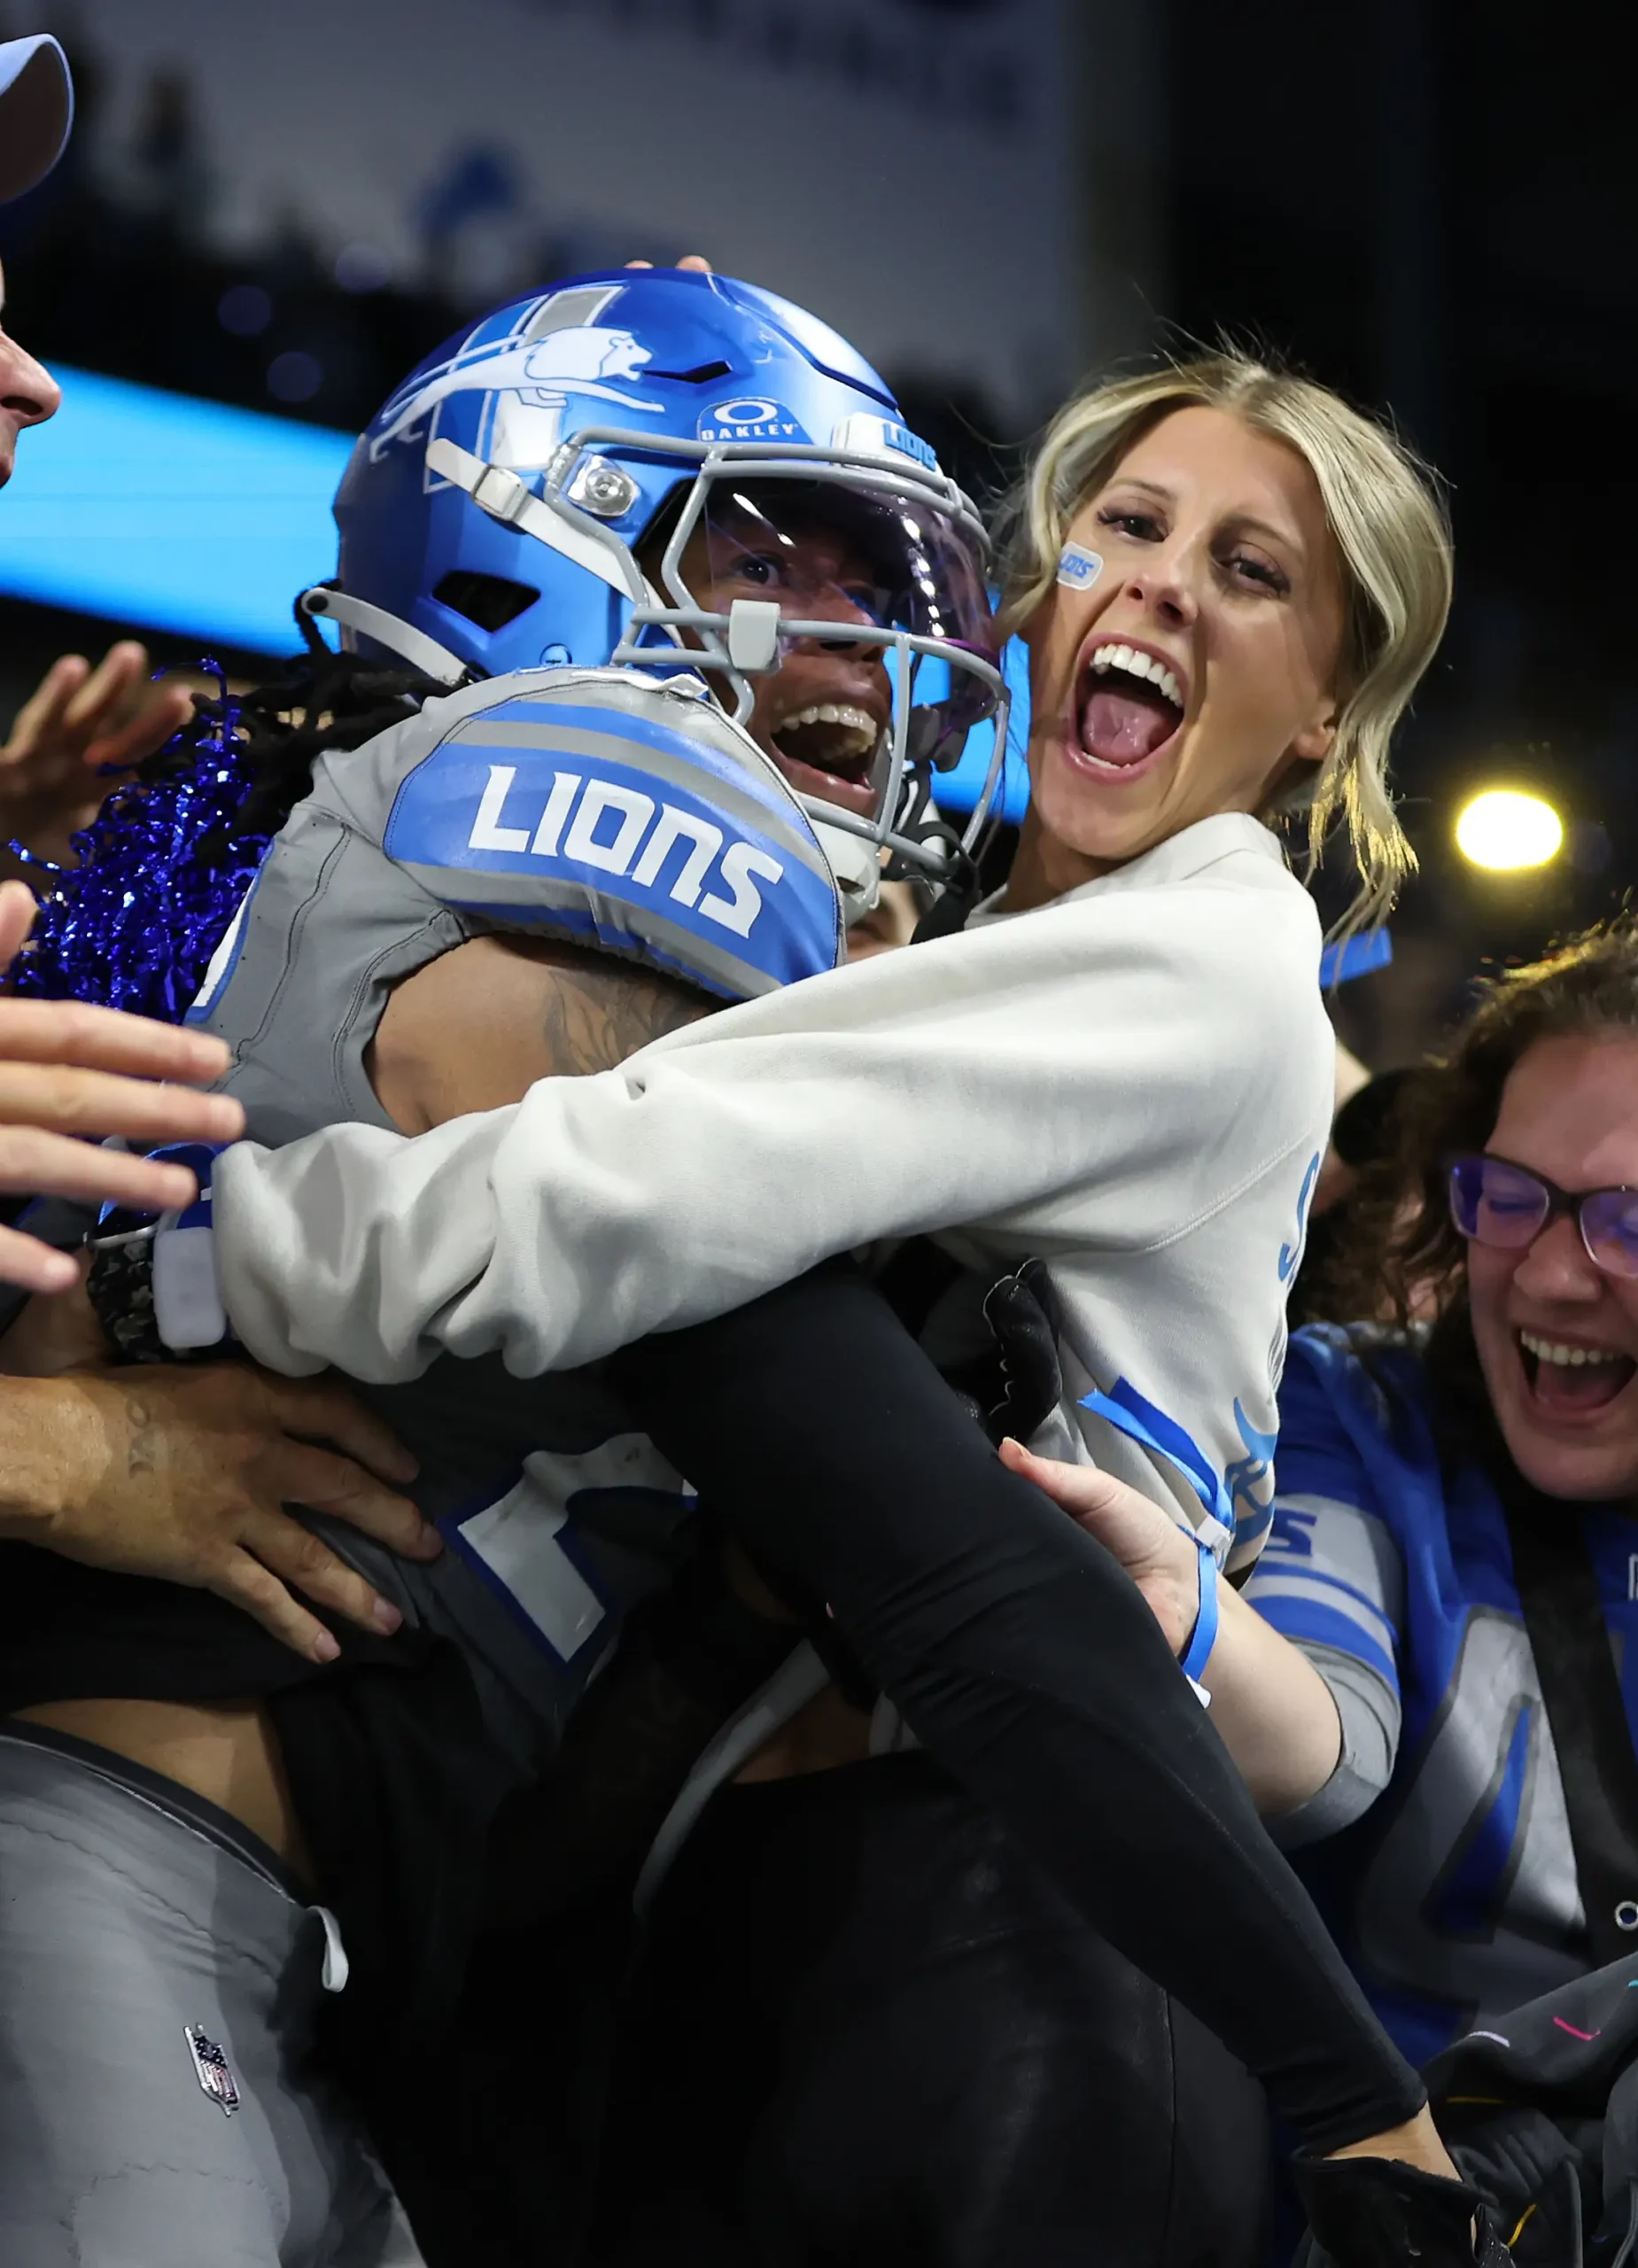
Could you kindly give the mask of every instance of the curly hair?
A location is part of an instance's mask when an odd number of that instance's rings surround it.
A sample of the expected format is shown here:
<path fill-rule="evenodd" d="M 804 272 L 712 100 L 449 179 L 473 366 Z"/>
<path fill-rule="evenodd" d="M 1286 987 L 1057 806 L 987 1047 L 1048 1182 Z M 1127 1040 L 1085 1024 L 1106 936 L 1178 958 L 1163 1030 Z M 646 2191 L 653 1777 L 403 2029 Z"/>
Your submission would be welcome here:
<path fill-rule="evenodd" d="M 1447 1184 L 1451 1156 L 1485 1149 L 1495 1124 L 1507 1078 L 1533 1045 L 1549 1037 L 1638 1032 L 1638 916 L 1626 910 L 1619 917 L 1572 938 L 1536 962 L 1507 972 L 1485 984 L 1479 1004 L 1458 1030 L 1448 1052 L 1407 1079 L 1394 1104 L 1392 1140 L 1383 1158 L 1364 1171 L 1321 1293 L 1324 1312 L 1340 1321 L 1375 1321 L 1403 1334 L 1432 1318 L 1425 1349 L 1429 1374 L 1438 1378 L 1455 1407 L 1476 1416 L 1486 1404 L 1468 1311 L 1465 1245 L 1450 1215 Z"/>
<path fill-rule="evenodd" d="M 113 792 L 90 826 L 74 838 L 78 866 L 51 870 L 16 978 L 16 990 L 39 998 L 82 999 L 174 1021 L 184 1016 L 273 837 L 310 787 L 314 763 L 326 750 L 350 750 L 415 712 L 426 697 L 447 689 L 411 670 L 330 650 L 303 619 L 308 649 L 267 684 L 243 696 L 230 695 L 222 679 L 217 700 L 198 698 L 194 719 Z"/>

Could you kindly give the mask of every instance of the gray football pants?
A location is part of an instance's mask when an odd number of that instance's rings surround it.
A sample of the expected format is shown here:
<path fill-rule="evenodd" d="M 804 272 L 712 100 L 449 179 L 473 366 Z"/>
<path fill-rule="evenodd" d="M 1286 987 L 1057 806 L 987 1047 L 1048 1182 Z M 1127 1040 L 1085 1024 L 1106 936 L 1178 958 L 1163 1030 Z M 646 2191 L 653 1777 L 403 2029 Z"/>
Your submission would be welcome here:
<path fill-rule="evenodd" d="M 254 1861 L 253 1846 L 236 1850 L 119 1773 L 0 1725 L 0 2259 L 6 2268 L 421 2268 L 422 2254 L 348 2105 L 306 2066 L 326 1945 L 323 1918 Z"/>

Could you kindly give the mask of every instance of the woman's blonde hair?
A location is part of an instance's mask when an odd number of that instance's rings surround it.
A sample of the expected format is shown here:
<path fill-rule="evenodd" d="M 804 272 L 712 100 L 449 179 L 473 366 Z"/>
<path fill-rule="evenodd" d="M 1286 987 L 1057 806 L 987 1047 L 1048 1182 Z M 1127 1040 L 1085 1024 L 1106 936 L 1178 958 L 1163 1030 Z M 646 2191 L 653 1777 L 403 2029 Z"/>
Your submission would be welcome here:
<path fill-rule="evenodd" d="M 1337 687 L 1339 711 L 1334 743 L 1312 784 L 1290 801 L 1307 804 L 1310 872 L 1337 816 L 1344 818 L 1362 883 L 1341 928 L 1347 932 L 1384 916 L 1417 860 L 1395 813 L 1387 775 L 1391 737 L 1440 640 L 1451 601 L 1453 563 L 1448 523 L 1434 475 L 1388 431 L 1321 385 L 1226 349 L 1101 385 L 1072 400 L 1052 421 L 1003 518 L 1003 628 L 1016 631 L 1052 593 L 1067 532 L 1077 511 L 1144 434 L 1174 411 L 1196 405 L 1221 409 L 1297 450 L 1314 475 L 1342 564 L 1347 610 Z"/>

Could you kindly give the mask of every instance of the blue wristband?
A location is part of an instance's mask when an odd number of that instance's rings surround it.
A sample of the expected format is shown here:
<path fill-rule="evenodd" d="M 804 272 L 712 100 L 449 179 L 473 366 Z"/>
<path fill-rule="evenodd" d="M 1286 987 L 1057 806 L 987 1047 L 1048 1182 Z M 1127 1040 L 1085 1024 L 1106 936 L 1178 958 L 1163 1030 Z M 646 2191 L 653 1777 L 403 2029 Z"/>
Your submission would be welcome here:
<path fill-rule="evenodd" d="M 1219 1612 L 1217 1562 L 1210 1546 L 1197 1538 L 1199 1568 L 1199 1599 L 1197 1618 L 1187 1650 L 1181 1658 L 1181 1666 L 1186 1676 L 1198 1687 L 1218 1634 Z"/>

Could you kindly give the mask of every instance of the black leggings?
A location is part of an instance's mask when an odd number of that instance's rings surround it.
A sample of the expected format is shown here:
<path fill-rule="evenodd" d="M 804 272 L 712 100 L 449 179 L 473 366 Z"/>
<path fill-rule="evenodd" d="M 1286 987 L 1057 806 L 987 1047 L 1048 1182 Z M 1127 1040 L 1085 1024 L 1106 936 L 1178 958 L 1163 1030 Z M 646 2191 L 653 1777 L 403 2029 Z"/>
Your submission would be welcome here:
<path fill-rule="evenodd" d="M 1331 2149 L 1409 2119 L 1425 2093 L 1370 2010 L 1302 1888 L 1265 1835 L 1243 1784 L 1137 1591 L 1113 1558 L 1029 1483 L 1009 1473 L 881 1298 L 848 1262 L 835 1262 L 721 1319 L 643 1341 L 616 1358 L 616 1373 L 657 1443 L 764 1563 L 831 1604 L 840 1629 L 933 1756 L 1010 1828 L 1101 1937 L 1200 2020 L 1255 2075 L 1307 2143 Z"/>
<path fill-rule="evenodd" d="M 903 1754 L 771 1783 L 725 1787 L 708 1807 L 657 1899 L 623 2024 L 605 2129 L 590 2268 L 1254 2268 L 1261 2256 L 1269 2149 L 1261 2091 L 1212 2035 L 1096 1934 L 996 1820 L 924 1754 Z"/>

